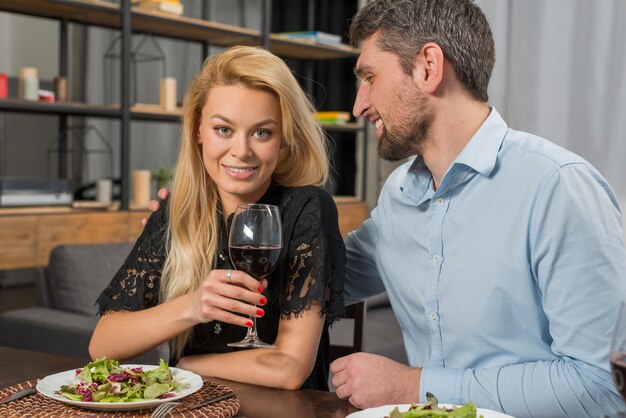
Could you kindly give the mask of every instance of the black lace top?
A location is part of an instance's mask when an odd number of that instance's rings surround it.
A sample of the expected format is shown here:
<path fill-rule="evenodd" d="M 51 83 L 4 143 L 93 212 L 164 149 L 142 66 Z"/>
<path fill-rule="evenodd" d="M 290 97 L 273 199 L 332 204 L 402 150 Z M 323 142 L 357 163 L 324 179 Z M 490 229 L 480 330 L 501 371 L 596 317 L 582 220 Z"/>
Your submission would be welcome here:
<path fill-rule="evenodd" d="M 313 371 L 302 387 L 327 390 L 329 363 L 329 341 L 328 326 L 344 312 L 343 285 L 345 258 L 345 249 L 338 227 L 337 209 L 331 196 L 318 187 L 296 187 L 290 188 L 272 185 L 259 202 L 280 206 L 283 223 L 283 247 L 278 265 L 268 279 L 268 287 L 263 291 L 268 300 L 263 317 L 257 319 L 257 330 L 262 341 L 272 342 L 276 339 L 279 319 L 296 317 L 313 305 L 319 305 L 326 318 Z M 163 202 L 160 210 L 151 216 L 142 234 L 124 263 L 97 300 L 100 315 L 115 311 L 137 311 L 158 305 L 161 273 L 167 253 L 165 234 L 167 226 L 167 202 Z M 193 327 L 191 338 L 183 350 L 183 356 L 206 353 L 222 353 L 234 350 L 227 343 L 241 340 L 245 336 L 246 328 L 213 321 Z M 216 268 L 231 268 L 227 244 L 227 229 L 223 225 L 219 252 L 215 264 Z M 175 364 L 178 359 L 170 357 L 170 363 Z"/>

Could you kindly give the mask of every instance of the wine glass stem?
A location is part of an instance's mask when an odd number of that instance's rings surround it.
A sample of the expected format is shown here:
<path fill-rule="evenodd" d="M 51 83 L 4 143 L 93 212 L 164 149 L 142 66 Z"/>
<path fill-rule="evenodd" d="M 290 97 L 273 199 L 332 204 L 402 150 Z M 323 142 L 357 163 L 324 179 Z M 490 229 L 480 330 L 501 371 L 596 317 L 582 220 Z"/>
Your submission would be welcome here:
<path fill-rule="evenodd" d="M 250 317 L 252 321 L 252 326 L 248 328 L 246 336 L 246 338 L 251 338 L 255 340 L 258 340 L 256 324 L 257 326 L 257 318 L 255 317 Z"/>

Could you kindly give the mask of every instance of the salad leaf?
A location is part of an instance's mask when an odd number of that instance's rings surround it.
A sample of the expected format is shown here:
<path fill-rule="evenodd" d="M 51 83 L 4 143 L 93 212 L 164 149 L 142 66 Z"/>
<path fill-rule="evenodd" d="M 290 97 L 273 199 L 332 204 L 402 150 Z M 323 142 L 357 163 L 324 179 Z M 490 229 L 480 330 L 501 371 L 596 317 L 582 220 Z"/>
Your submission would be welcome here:
<path fill-rule="evenodd" d="M 156 399 L 161 395 L 170 391 L 170 385 L 165 383 L 155 383 L 147 387 L 144 391 L 144 397 L 147 399 Z"/>
<path fill-rule="evenodd" d="M 105 402 L 109 403 L 122 402 L 133 402 L 172 397 L 180 390 L 189 386 L 174 379 L 168 365 L 161 358 L 158 368 L 144 372 L 142 368 L 128 368 L 119 366 L 119 361 L 105 358 L 101 358 L 89 363 L 77 371 L 72 385 L 63 385 L 56 393 L 70 400 L 88 402 Z"/>
<path fill-rule="evenodd" d="M 146 384 L 151 385 L 158 382 L 168 382 L 172 380 L 171 372 L 169 368 L 165 362 L 161 358 L 159 368 L 158 368 L 145 372 L 145 378 Z"/>
<path fill-rule="evenodd" d="M 459 407 L 454 407 L 448 408 L 439 406 L 437 398 L 429 392 L 427 394 L 427 402 L 423 404 L 412 404 L 407 412 L 400 412 L 398 407 L 395 407 L 390 413 L 389 418 L 476 418 L 477 414 L 476 405 L 469 403 Z"/>

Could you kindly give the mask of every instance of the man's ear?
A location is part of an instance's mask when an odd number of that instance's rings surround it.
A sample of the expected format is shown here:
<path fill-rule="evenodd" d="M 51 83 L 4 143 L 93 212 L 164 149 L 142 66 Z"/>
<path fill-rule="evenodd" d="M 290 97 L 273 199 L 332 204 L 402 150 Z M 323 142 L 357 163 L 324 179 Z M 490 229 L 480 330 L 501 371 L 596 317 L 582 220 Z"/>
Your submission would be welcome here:
<path fill-rule="evenodd" d="M 444 66 L 444 56 L 440 46 L 433 42 L 427 42 L 418 53 L 415 58 L 413 73 L 414 80 L 423 92 L 434 93 L 442 82 Z"/>

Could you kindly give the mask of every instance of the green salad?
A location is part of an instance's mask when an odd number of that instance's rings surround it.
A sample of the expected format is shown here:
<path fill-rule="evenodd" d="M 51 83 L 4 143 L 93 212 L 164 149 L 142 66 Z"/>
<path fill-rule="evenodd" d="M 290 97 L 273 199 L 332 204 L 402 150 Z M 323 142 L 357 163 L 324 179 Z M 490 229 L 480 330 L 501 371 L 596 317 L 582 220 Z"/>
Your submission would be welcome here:
<path fill-rule="evenodd" d="M 427 402 L 423 404 L 412 404 L 407 412 L 400 412 L 398 407 L 395 407 L 390 413 L 389 418 L 412 418 L 416 417 L 423 418 L 476 418 L 477 414 L 476 405 L 469 403 L 459 407 L 439 407 L 437 398 L 429 392 L 427 392 Z"/>
<path fill-rule="evenodd" d="M 161 358 L 159 367 L 152 370 L 144 371 L 142 367 L 131 368 L 121 367 L 118 361 L 105 358 L 101 358 L 85 365 L 82 369 L 78 369 L 71 385 L 63 385 L 56 393 L 73 401 L 94 402 L 133 402 L 169 398 L 177 395 L 179 390 L 189 386 L 174 379 L 168 365 Z"/>

